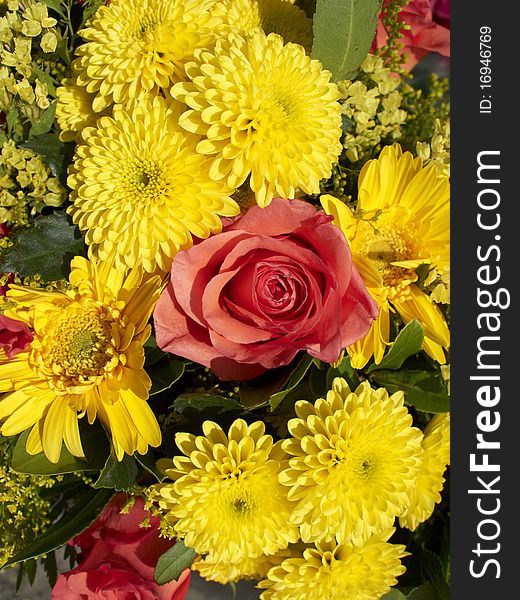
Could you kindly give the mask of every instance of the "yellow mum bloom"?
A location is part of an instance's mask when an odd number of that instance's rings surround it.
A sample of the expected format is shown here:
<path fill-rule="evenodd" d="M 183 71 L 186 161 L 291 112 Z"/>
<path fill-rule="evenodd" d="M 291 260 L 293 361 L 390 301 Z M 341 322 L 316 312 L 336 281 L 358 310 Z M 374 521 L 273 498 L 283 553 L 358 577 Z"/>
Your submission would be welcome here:
<path fill-rule="evenodd" d="M 401 563 L 400 559 L 408 555 L 403 545 L 386 543 L 394 529 L 390 530 L 381 535 L 373 536 L 362 545 L 354 545 L 350 543 L 318 542 L 315 547 L 306 549 L 301 557 L 285 559 L 279 566 L 274 567 L 267 573 L 267 578 L 259 582 L 258 587 L 264 589 L 260 596 L 261 600 L 307 600 L 311 598 L 322 600 L 378 600 L 397 583 L 397 577 L 405 572 L 405 568 Z"/>
<path fill-rule="evenodd" d="M 101 6 L 80 33 L 86 42 L 78 47 L 74 66 L 78 73 L 78 83 L 86 87 L 88 92 L 97 94 L 92 107 L 97 113 L 113 103 L 123 104 L 131 98 L 138 98 L 144 93 L 168 87 L 174 82 L 185 79 L 184 63 L 192 58 L 195 48 L 207 48 L 214 39 L 213 31 L 219 20 L 208 11 L 216 0 L 113 0 L 106 6 Z"/>
<path fill-rule="evenodd" d="M 197 151 L 215 157 L 210 173 L 215 180 L 226 179 L 229 187 L 238 188 L 250 174 L 249 182 L 260 206 L 267 206 L 275 194 L 284 198 L 293 198 L 297 187 L 309 194 L 319 194 L 319 180 L 330 175 L 332 166 L 340 152 L 341 120 L 338 89 L 330 80 L 330 75 L 319 62 L 308 57 L 300 45 L 289 43 L 284 45 L 281 37 L 273 33 L 267 36 L 259 33 L 245 38 L 233 33 L 218 40 L 214 51 L 196 52 L 195 61 L 186 64 L 186 72 L 191 81 L 174 85 L 171 92 L 175 98 L 187 104 L 189 109 L 180 116 L 179 123 L 184 129 L 205 137 L 197 146 Z"/>
<path fill-rule="evenodd" d="M 416 268 L 424 264 L 441 271 L 449 264 L 450 243 L 449 179 L 438 171 L 433 163 L 423 167 L 423 161 L 402 150 L 398 143 L 383 149 L 378 159 L 368 161 L 361 170 L 358 183 L 359 193 L 356 214 L 339 200 L 329 195 L 322 196 L 321 200 L 324 210 L 335 217 L 334 223 L 342 229 L 349 242 L 354 262 L 365 282 L 370 293 L 379 303 L 379 314 L 366 337 L 347 348 L 352 366 L 358 369 L 363 368 L 373 355 L 376 363 L 381 362 L 390 338 L 390 312 L 395 310 L 406 323 L 416 318 L 425 331 L 424 350 L 442 365 L 446 361 L 443 347 L 448 348 L 450 343 L 449 330 L 442 312 L 416 284 L 417 279 Z"/>
<path fill-rule="evenodd" d="M 401 515 L 407 504 L 409 491 L 415 480 L 421 454 L 422 431 L 412 426 L 412 418 L 404 404 L 404 395 L 401 391 L 389 396 L 384 387 L 374 391 L 366 381 L 352 393 L 344 379 L 336 377 L 325 399 L 318 399 L 314 405 L 306 401 L 298 401 L 294 408 L 298 417 L 289 421 L 288 430 L 293 437 L 283 442 L 283 449 L 290 455 L 289 468 L 280 473 L 280 483 L 290 487 L 288 498 L 297 502 L 290 521 L 299 526 L 301 538 L 306 543 L 332 539 L 336 536 L 339 541 L 361 544 L 371 536 L 387 529 L 393 525 L 396 516 Z"/>
<path fill-rule="evenodd" d="M 285 42 L 291 42 L 301 44 L 309 53 L 312 46 L 312 21 L 302 9 L 285 0 L 223 0 L 216 4 L 212 12 L 220 17 L 224 26 L 244 36 L 253 34 L 262 31 L 266 34 L 273 33 L 279 34 Z"/>
<path fill-rule="evenodd" d="M 221 230 L 222 224 L 218 215 L 231 216 L 238 214 L 240 207 L 228 196 L 232 191 L 222 182 L 214 182 L 209 175 L 211 161 L 196 152 L 197 137 L 179 130 L 175 110 L 159 97 L 147 96 L 132 109 L 116 106 L 112 117 L 100 117 L 96 128 L 87 128 L 82 135 L 83 143 L 77 146 L 73 163 L 69 172 L 68 184 L 72 189 L 73 204 L 68 210 L 76 224 L 84 231 L 89 250 L 89 256 L 105 259 L 115 254 L 116 268 L 123 269 L 142 263 L 145 271 L 154 272 L 156 268 L 169 271 L 172 258 L 179 249 L 192 246 L 192 234 L 202 239 Z"/>
<path fill-rule="evenodd" d="M 171 512 L 177 536 L 184 538 L 185 544 L 200 554 L 210 554 L 213 562 L 238 562 L 244 559 L 273 554 L 298 540 L 298 529 L 289 522 L 292 504 L 287 500 L 286 490 L 278 481 L 278 474 L 287 459 L 279 441 L 274 444 L 271 436 L 265 434 L 265 424 L 259 421 L 249 425 L 242 419 L 236 419 L 230 427 L 227 435 L 218 424 L 208 421 L 203 424 L 204 437 L 181 432 L 176 435 L 176 444 L 186 456 L 159 461 L 158 466 L 176 483 L 162 485 L 160 506 Z"/>
<path fill-rule="evenodd" d="M 90 425 L 99 417 L 112 436 L 113 448 L 119 461 L 125 454 L 146 453 L 149 447 L 161 444 L 161 433 L 155 417 L 147 402 L 151 382 L 144 369 L 144 343 L 150 335 L 149 317 L 164 286 L 160 276 L 145 278 L 140 268 L 125 273 L 114 269 L 110 263 L 91 261 L 78 256 L 71 261 L 70 290 L 62 292 L 12 285 L 7 293 L 8 304 L 4 315 L 23 322 L 32 330 L 33 339 L 28 348 L 9 360 L 4 356 L 0 357 L 0 392 L 7 392 L 0 400 L 0 420 L 5 420 L 0 430 L 1 435 L 11 436 L 32 428 L 25 448 L 30 455 L 43 451 L 50 461 L 56 463 L 59 459 L 63 441 L 72 455 L 84 457 L 77 421 L 86 415 Z"/>
<path fill-rule="evenodd" d="M 420 523 L 428 519 L 432 514 L 436 503 L 441 501 L 440 492 L 443 488 L 445 480 L 443 476 L 446 467 L 450 462 L 450 413 L 442 413 L 436 415 L 430 420 L 424 432 L 422 462 L 418 474 L 417 480 L 410 492 L 407 508 L 399 520 L 400 525 L 414 531 Z"/>
<path fill-rule="evenodd" d="M 89 94 L 84 86 L 77 86 L 75 78 L 67 78 L 62 81 L 62 85 L 56 89 L 56 95 L 57 99 L 56 108 L 56 117 L 60 132 L 59 139 L 64 142 L 76 141 L 84 128 L 95 125 L 96 121 L 101 115 L 93 111 L 92 104 L 94 98 L 93 94 Z"/>
<path fill-rule="evenodd" d="M 236 562 L 221 562 L 213 560 L 212 556 L 207 556 L 202 560 L 197 560 L 192 564 L 191 569 L 197 571 L 204 579 L 217 582 L 223 585 L 233 582 L 237 582 L 243 580 L 259 580 L 264 578 L 272 567 L 280 564 L 283 560 L 300 554 L 292 547 L 288 547 L 277 552 L 276 554 L 267 556 L 263 555 L 253 558 L 243 558 Z"/>

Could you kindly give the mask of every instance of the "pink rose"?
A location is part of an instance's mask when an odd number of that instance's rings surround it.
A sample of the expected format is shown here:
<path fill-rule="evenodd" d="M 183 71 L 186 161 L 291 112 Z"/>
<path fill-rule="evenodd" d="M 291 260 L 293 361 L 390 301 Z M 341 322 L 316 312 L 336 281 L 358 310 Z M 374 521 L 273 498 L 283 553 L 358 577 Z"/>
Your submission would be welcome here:
<path fill-rule="evenodd" d="M 433 14 L 433 20 L 439 23 L 450 30 L 450 0 L 430 0 Z"/>
<path fill-rule="evenodd" d="M 341 230 L 330 223 L 331 218 L 307 202 L 275 198 L 267 208 L 253 207 L 244 215 L 225 227 L 222 232 L 178 253 L 173 260 L 170 281 L 156 305 L 154 320 L 157 343 L 162 349 L 210 367 L 223 380 L 244 380 L 258 375 L 268 369 L 288 364 L 300 350 L 306 350 L 313 356 L 327 362 L 338 360 L 341 350 L 364 336 L 377 315 L 377 305 L 369 295 L 359 274 L 352 263 L 349 247 Z"/>
<path fill-rule="evenodd" d="M 121 514 L 120 510 L 126 500 L 125 494 L 117 494 L 108 504 L 95 522 L 83 533 L 71 540 L 71 544 L 77 545 L 81 547 L 80 564 L 69 572 L 60 575 L 51 593 L 51 600 L 87 600 L 96 598 L 110 600 L 183 600 L 189 585 L 191 572 L 187 568 L 182 574 L 179 580 L 160 586 L 153 580 L 153 573 L 159 557 L 175 543 L 159 537 L 158 529 L 159 519 L 144 509 L 144 503 L 139 497 L 127 514 Z M 149 519 L 150 527 L 144 528 L 138 526 L 145 518 Z"/>
<path fill-rule="evenodd" d="M 0 314 L 0 348 L 3 349 L 9 359 L 11 359 L 17 354 L 27 348 L 33 339 L 32 333 L 25 323 L 10 318 Z"/>
<path fill-rule="evenodd" d="M 400 13 L 400 18 L 409 25 L 411 29 L 403 30 L 401 42 L 405 45 L 401 51 L 407 55 L 407 62 L 402 66 L 409 71 L 416 65 L 418 61 L 431 52 L 436 52 L 444 56 L 450 56 L 450 29 L 434 21 L 432 9 L 436 0 L 410 0 L 409 4 L 404 7 Z M 379 22 L 374 41 L 371 50 L 382 47 L 386 43 L 387 34 L 381 22 Z M 446 17 L 446 6 L 442 14 Z M 449 0 L 447 9 L 449 17 Z"/>

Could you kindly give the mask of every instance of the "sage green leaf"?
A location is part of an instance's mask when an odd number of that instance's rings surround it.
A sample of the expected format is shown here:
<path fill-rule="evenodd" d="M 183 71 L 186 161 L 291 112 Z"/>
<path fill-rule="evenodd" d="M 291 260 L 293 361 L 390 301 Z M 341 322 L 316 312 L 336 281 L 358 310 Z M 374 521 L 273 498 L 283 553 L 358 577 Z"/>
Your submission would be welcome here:
<path fill-rule="evenodd" d="M 400 369 L 396 371 L 388 370 L 381 370 L 373 373 L 372 378 L 377 384 L 387 389 L 391 394 L 400 390 L 404 391 L 406 404 L 413 405 L 419 411 L 431 413 L 441 413 L 450 411 L 450 401 L 448 392 L 440 374 L 426 371 L 420 371 Z"/>
<path fill-rule="evenodd" d="M 389 351 L 379 364 L 373 364 L 367 369 L 367 373 L 382 369 L 390 369 L 392 370 L 399 369 L 408 357 L 413 355 L 421 350 L 424 338 L 424 332 L 422 327 L 417 320 L 412 319 L 401 331 L 393 343 Z"/>
<path fill-rule="evenodd" d="M 410 600 L 437 600 L 435 593 L 433 588 L 429 582 L 428 582 L 412 590 L 407 597 Z"/>
<path fill-rule="evenodd" d="M 29 541 L 27 546 L 13 556 L 4 564 L 3 568 L 49 553 L 64 545 L 71 539 L 86 529 L 97 517 L 99 513 L 113 495 L 113 490 L 101 490 L 89 489 L 77 499 L 76 503 L 68 509 L 58 521 L 47 528 L 44 533 Z"/>
<path fill-rule="evenodd" d="M 65 15 L 62 9 L 60 0 L 41 0 L 47 7 L 52 9 L 56 12 L 62 17 L 65 18 Z"/>
<path fill-rule="evenodd" d="M 120 462 L 110 454 L 97 480 L 93 485 L 94 488 L 106 488 L 113 489 L 117 491 L 122 491 L 127 490 L 135 484 L 139 471 L 137 464 L 134 457 L 125 454 Z"/>
<path fill-rule="evenodd" d="M 85 455 L 84 459 L 73 456 L 63 444 L 60 457 L 57 463 L 50 462 L 43 453 L 32 455 L 28 454 L 25 449 L 26 443 L 30 430 L 24 431 L 18 438 L 13 451 L 11 466 L 13 470 L 22 473 L 38 475 L 54 475 L 82 471 L 96 471 L 102 468 L 109 453 L 109 442 L 103 429 L 80 423 L 80 434 Z"/>
<path fill-rule="evenodd" d="M 152 395 L 157 394 L 170 388 L 184 373 L 184 362 L 179 360 L 168 360 L 157 362 L 151 367 L 146 369 L 147 372 L 152 382 L 152 386 L 149 393 Z"/>
<path fill-rule="evenodd" d="M 177 540 L 174 546 L 165 552 L 158 560 L 154 573 L 154 579 L 158 585 L 162 585 L 174 580 L 178 580 L 184 570 L 190 567 L 193 561 L 196 556 L 196 552 L 192 549 L 185 546 L 183 540 Z"/>
<path fill-rule="evenodd" d="M 336 81 L 353 78 L 369 50 L 375 35 L 382 0 L 317 0 L 313 23 L 314 37 L 312 52 L 312 57 L 319 60 L 332 74 L 331 81 Z"/>
<path fill-rule="evenodd" d="M 32 137 L 44 134 L 50 131 L 54 123 L 55 114 L 56 108 L 56 102 L 54 101 L 48 108 L 43 111 L 38 120 L 29 130 L 29 136 Z"/>
<path fill-rule="evenodd" d="M 49 215 L 37 217 L 30 229 L 21 231 L 13 236 L 14 246 L 0 262 L 0 271 L 7 272 L 16 272 L 21 276 L 40 274 L 46 282 L 66 278 L 70 272 L 70 260 L 77 255 L 86 256 L 86 247 L 83 239 L 78 229 L 64 212 L 60 211 Z"/>
<path fill-rule="evenodd" d="M 407 597 L 400 591 L 398 589 L 394 588 L 389 592 L 383 596 L 382 596 L 380 600 L 406 600 Z"/>

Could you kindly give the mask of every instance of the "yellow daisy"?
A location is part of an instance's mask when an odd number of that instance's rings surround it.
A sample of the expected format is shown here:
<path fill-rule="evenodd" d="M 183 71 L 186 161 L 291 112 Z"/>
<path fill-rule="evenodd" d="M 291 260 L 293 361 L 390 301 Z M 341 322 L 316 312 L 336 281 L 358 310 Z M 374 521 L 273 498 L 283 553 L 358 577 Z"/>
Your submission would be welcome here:
<path fill-rule="evenodd" d="M 392 527 L 396 516 L 402 514 L 408 500 L 408 493 L 415 480 L 421 452 L 422 431 L 412 426 L 412 418 L 405 406 L 403 392 L 397 392 L 390 397 L 384 387 L 374 391 L 366 381 L 352 393 L 344 379 L 336 377 L 325 399 L 318 399 L 314 405 L 305 401 L 298 401 L 294 408 L 298 417 L 289 421 L 288 430 L 293 437 L 283 442 L 282 448 L 290 455 L 289 468 L 280 473 L 280 483 L 290 487 L 288 499 L 297 502 L 290 521 L 299 526 L 301 538 L 306 543 L 332 539 L 336 536 L 339 541 L 361 544 L 371 536 Z"/>
<path fill-rule="evenodd" d="M 60 130 L 59 139 L 64 142 L 76 141 L 82 131 L 85 127 L 94 126 L 97 120 L 103 113 L 95 113 L 92 108 L 92 103 L 95 95 L 88 93 L 85 87 L 76 85 L 76 78 L 66 78 L 56 90 L 57 103 L 56 104 L 56 119 Z"/>
<path fill-rule="evenodd" d="M 410 152 L 403 152 L 398 143 L 383 149 L 378 158 L 367 162 L 361 170 L 358 183 L 359 193 L 356 214 L 339 200 L 329 195 L 322 196 L 321 201 L 326 212 L 334 216 L 334 222 L 341 228 L 348 240 L 354 261 L 370 293 L 379 303 L 379 314 L 367 336 L 347 349 L 353 368 L 362 369 L 373 355 L 376 363 L 381 361 L 390 338 L 390 313 L 395 310 L 406 323 L 416 318 L 425 331 L 424 350 L 442 365 L 445 361 L 444 348 L 448 348 L 450 343 L 449 329 L 442 313 L 430 297 L 417 286 L 416 268 L 424 264 L 441 272 L 449 263 L 450 243 L 449 179 L 432 164 L 425 166 L 420 158 L 414 158 Z"/>
<path fill-rule="evenodd" d="M 160 276 L 144 278 L 140 268 L 125 272 L 114 269 L 110 263 L 91 261 L 76 256 L 71 263 L 70 292 L 47 291 L 11 284 L 7 294 L 6 316 L 23 322 L 32 330 L 33 340 L 29 346 L 10 360 L 0 356 L 0 392 L 7 392 L 0 400 L 0 420 L 5 421 L 0 429 L 1 435 L 12 436 L 31 428 L 26 447 L 28 453 L 35 454 L 43 451 L 50 461 L 56 463 L 59 459 L 63 441 L 72 455 L 84 457 L 77 421 L 86 416 L 90 425 L 99 417 L 111 435 L 115 454 L 120 461 L 124 454 L 146 453 L 149 445 L 156 447 L 161 443 L 161 433 L 155 417 L 147 402 L 151 382 L 144 369 L 144 343 L 150 335 L 149 317 L 164 285 Z"/>
<path fill-rule="evenodd" d="M 234 562 L 276 553 L 298 539 L 298 529 L 289 522 L 291 504 L 287 499 L 286 489 L 278 483 L 278 473 L 287 459 L 278 442 L 274 444 L 271 436 L 265 434 L 265 424 L 259 421 L 249 425 L 242 419 L 236 419 L 230 427 L 227 435 L 216 422 L 206 421 L 203 425 L 204 437 L 186 433 L 176 434 L 176 443 L 185 456 L 159 461 L 158 466 L 176 483 L 162 485 L 160 506 L 171 513 L 170 519 L 175 520 L 175 533 L 199 554 L 210 554 L 212 562 Z"/>
<path fill-rule="evenodd" d="M 377 600 L 390 591 L 391 586 L 397 584 L 397 577 L 406 571 L 400 559 L 408 555 L 403 545 L 386 542 L 395 530 L 391 529 L 378 536 L 373 536 L 362 545 L 356 545 L 349 543 L 339 543 L 334 540 L 327 542 L 318 542 L 315 547 L 306 549 L 301 557 L 285 559 L 279 566 L 274 567 L 267 573 L 267 578 L 259 582 L 258 587 L 265 590 L 260 595 L 261 600 L 307 600 L 311 598 L 322 600 Z"/>
<path fill-rule="evenodd" d="M 432 514 L 436 503 L 441 501 L 440 492 L 443 488 L 445 480 L 443 475 L 450 462 L 450 413 L 442 413 L 434 416 L 428 424 L 424 432 L 422 461 L 416 483 L 410 491 L 408 504 L 404 513 L 399 518 L 400 525 L 414 531 L 420 523 L 427 520 Z"/>
<path fill-rule="evenodd" d="M 225 179 L 230 187 L 237 188 L 250 176 L 249 182 L 260 206 L 266 206 L 274 196 L 293 198 L 297 187 L 309 194 L 319 194 L 319 180 L 330 175 L 332 166 L 340 152 L 341 119 L 338 89 L 330 80 L 330 73 L 322 68 L 319 62 L 308 57 L 300 45 L 289 43 L 284 45 L 281 37 L 273 33 L 267 36 L 260 33 L 244 38 L 232 32 L 227 38 L 219 38 L 214 51 L 197 52 L 195 61 L 186 64 L 186 72 L 191 81 L 173 85 L 171 92 L 175 98 L 187 104 L 189 108 L 180 116 L 179 123 L 184 129 L 205 137 L 197 146 L 197 152 L 215 157 L 209 174 L 216 180 Z"/>
<path fill-rule="evenodd" d="M 69 172 L 68 184 L 72 189 L 73 204 L 68 210 L 76 224 L 84 231 L 89 250 L 89 256 L 105 259 L 115 254 L 115 267 L 123 269 L 142 263 L 145 271 L 154 272 L 156 268 L 169 271 L 172 258 L 179 249 L 192 246 L 192 234 L 202 239 L 222 229 L 222 223 L 218 215 L 231 216 L 238 214 L 239 206 L 228 196 L 233 190 L 226 187 L 224 182 L 214 182 L 209 175 L 211 161 L 195 151 L 198 137 L 178 129 L 175 111 L 163 98 L 147 96 L 132 109 L 116 106 L 112 117 L 105 116 L 98 120 L 97 128 L 87 128 L 82 135 L 82 143 L 77 146 L 73 163 Z"/>
<path fill-rule="evenodd" d="M 222 21 L 224 27 L 245 36 L 262 31 L 266 34 L 273 33 L 279 34 L 285 42 L 291 42 L 300 44 L 310 53 L 312 45 L 312 21 L 302 9 L 285 0 L 223 0 L 216 4 L 211 13 L 219 16 Z"/>
<path fill-rule="evenodd" d="M 100 7 L 79 33 L 86 42 L 76 49 L 77 58 L 73 64 L 78 73 L 78 83 L 95 95 L 93 107 L 97 113 L 113 103 L 124 103 L 130 98 L 137 98 L 143 93 L 169 87 L 173 82 L 185 79 L 184 63 L 191 59 L 196 48 L 205 48 L 212 44 L 215 36 L 214 29 L 221 22 L 209 12 L 216 0 L 112 0 L 108 5 Z"/>

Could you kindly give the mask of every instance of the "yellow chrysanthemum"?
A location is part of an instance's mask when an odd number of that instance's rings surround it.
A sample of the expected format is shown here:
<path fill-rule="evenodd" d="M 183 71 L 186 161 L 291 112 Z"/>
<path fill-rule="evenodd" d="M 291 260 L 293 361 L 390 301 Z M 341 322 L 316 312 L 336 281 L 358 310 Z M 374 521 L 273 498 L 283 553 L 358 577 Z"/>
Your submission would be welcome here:
<path fill-rule="evenodd" d="M 450 240 L 449 181 L 432 163 L 424 167 L 421 158 L 414 158 L 410 152 L 403 152 L 398 143 L 383 149 L 378 159 L 368 161 L 361 170 L 358 183 L 359 193 L 356 214 L 352 213 L 349 208 L 337 199 L 327 195 L 320 198 L 325 211 L 335 217 L 334 221 L 343 231 L 349 242 L 354 261 L 364 280 L 371 295 L 379 302 L 379 314 L 367 336 L 348 348 L 352 366 L 360 369 L 374 356 L 376 364 L 381 361 L 390 339 L 390 312 L 396 310 L 405 322 L 417 319 L 425 331 L 424 350 L 442 365 L 446 361 L 443 348 L 448 348 L 450 343 L 449 330 L 442 312 L 416 284 L 417 279 L 416 268 L 425 263 L 441 271 L 449 264 Z"/>
<path fill-rule="evenodd" d="M 142 263 L 146 271 L 153 272 L 157 267 L 165 271 L 169 269 L 172 258 L 179 249 L 192 246 L 192 234 L 202 239 L 221 230 L 222 224 L 218 215 L 231 216 L 238 214 L 240 207 L 228 196 L 233 190 L 226 187 L 225 182 L 215 182 L 209 176 L 211 161 L 195 151 L 197 137 L 179 130 L 174 109 L 161 98 L 147 96 L 132 109 L 115 106 L 113 117 L 105 116 L 98 120 L 97 128 L 87 128 L 82 135 L 83 142 L 77 148 L 68 180 L 74 204 L 67 210 L 85 234 L 90 256 L 104 259 L 115 254 L 115 265 L 121 269 Z"/>
<path fill-rule="evenodd" d="M 75 141 L 84 128 L 95 125 L 96 121 L 101 115 L 92 111 L 93 94 L 89 94 L 84 86 L 77 86 L 75 78 L 67 78 L 62 81 L 62 85 L 56 89 L 56 95 L 57 99 L 56 108 L 56 118 L 60 131 L 59 139 L 64 142 Z"/>
<path fill-rule="evenodd" d="M 209 581 L 214 581 L 225 585 L 232 582 L 237 582 L 243 580 L 259 580 L 264 578 L 272 567 L 278 565 L 284 560 L 300 554 L 291 546 L 276 552 L 278 553 L 269 556 L 263 555 L 253 558 L 243 558 L 236 562 L 221 562 L 213 560 L 211 556 L 207 556 L 202 560 L 198 560 L 192 564 L 191 569 L 196 571 L 205 579 Z"/>
<path fill-rule="evenodd" d="M 185 544 L 200 554 L 210 554 L 214 562 L 234 562 L 276 553 L 298 539 L 298 529 L 289 522 L 292 504 L 287 500 L 286 490 L 278 481 L 278 474 L 287 459 L 279 442 L 274 444 L 271 436 L 265 434 L 265 424 L 259 421 L 249 425 L 242 419 L 236 419 L 230 427 L 227 436 L 217 423 L 206 421 L 203 425 L 204 437 L 185 433 L 175 435 L 177 445 L 186 457 L 173 457 L 173 461 L 159 461 L 159 467 L 176 483 L 163 485 L 161 508 L 171 511 L 178 537 L 184 538 Z"/>
<path fill-rule="evenodd" d="M 403 545 L 391 544 L 387 542 L 394 529 L 390 530 L 381 535 L 373 536 L 362 545 L 354 545 L 350 543 L 338 543 L 334 541 L 317 543 L 315 548 L 307 548 L 301 557 L 285 559 L 279 566 L 274 567 L 267 573 L 267 578 L 259 582 L 258 587 L 265 590 L 260 595 L 261 600 L 307 600 L 311 599 L 328 600 L 378 600 L 397 583 L 397 577 L 406 571 L 400 559 L 408 555 Z"/>
<path fill-rule="evenodd" d="M 96 94 L 93 105 L 95 112 L 103 110 L 112 103 L 124 104 L 130 98 L 138 98 L 144 93 L 163 88 L 167 88 L 174 82 L 185 79 L 184 63 L 191 59 L 196 48 L 205 48 L 212 44 L 215 36 L 214 30 L 220 21 L 209 12 L 215 0 L 112 0 L 108 5 L 100 7 L 80 33 L 86 43 L 81 44 L 76 51 L 78 57 L 73 64 L 78 73 L 78 83 L 86 87 L 88 92 Z"/>
<path fill-rule="evenodd" d="M 223 0 L 215 5 L 212 12 L 221 19 L 224 27 L 245 36 L 262 31 L 266 34 L 273 33 L 279 34 L 285 42 L 291 42 L 301 44 L 309 53 L 312 46 L 312 21 L 302 9 L 285 0 Z"/>
<path fill-rule="evenodd" d="M 32 330 L 33 339 L 28 348 L 9 360 L 0 356 L 0 392 L 7 392 L 0 400 L 0 420 L 5 420 L 0 430 L 2 435 L 11 436 L 32 428 L 25 447 L 30 454 L 44 453 L 51 462 L 58 462 L 63 441 L 70 453 L 79 457 L 84 457 L 77 420 L 86 416 L 90 425 L 99 417 L 111 434 L 115 454 L 120 461 L 124 454 L 146 453 L 149 445 L 156 447 L 161 443 L 161 433 L 155 417 L 147 402 L 151 382 L 144 369 L 144 343 L 150 335 L 149 317 L 164 285 L 160 276 L 144 278 L 140 267 L 125 273 L 113 268 L 110 263 L 91 261 L 76 256 L 71 262 L 70 291 L 61 292 L 11 285 L 7 293 L 8 302 L 4 315 L 23 322 Z"/>
<path fill-rule="evenodd" d="M 409 495 L 409 500 L 406 510 L 399 519 L 400 525 L 414 531 L 420 523 L 428 519 L 432 514 L 436 503 L 441 501 L 440 492 L 443 488 L 445 480 L 443 475 L 447 466 L 450 462 L 450 413 L 442 413 L 434 416 L 428 424 L 424 432 L 422 462 L 418 474 L 417 480 Z"/>
<path fill-rule="evenodd" d="M 336 536 L 339 541 L 360 544 L 371 536 L 385 530 L 394 524 L 395 517 L 402 514 L 408 500 L 408 493 L 415 480 L 421 452 L 422 431 L 412 426 L 412 418 L 405 406 L 403 392 L 397 392 L 390 397 L 384 387 L 374 391 L 366 381 L 352 393 L 344 379 L 336 377 L 325 399 L 318 399 L 314 405 L 305 401 L 298 401 L 294 408 L 298 417 L 289 421 L 288 430 L 293 437 L 283 442 L 283 449 L 290 455 L 289 468 L 280 473 L 280 483 L 290 487 L 288 498 L 297 502 L 290 521 L 300 527 L 301 538 L 305 543 L 332 539 Z"/>
<path fill-rule="evenodd" d="M 190 108 L 181 115 L 178 123 L 187 130 L 205 137 L 197 146 L 197 151 L 215 157 L 210 173 L 215 180 L 226 179 L 230 187 L 238 188 L 250 174 L 249 182 L 260 206 L 266 206 L 275 194 L 284 198 L 293 198 L 297 187 L 309 194 L 319 193 L 319 180 L 330 175 L 332 165 L 340 152 L 341 120 L 338 89 L 330 80 L 330 73 L 322 68 L 319 62 L 308 57 L 300 45 L 289 43 L 284 45 L 281 37 L 276 34 L 265 35 L 259 33 L 245 38 L 233 33 L 225 38 L 219 39 L 213 52 L 197 52 L 195 61 L 186 64 L 186 72 L 191 81 L 174 85 L 171 92 L 175 98 L 186 103 Z"/>

